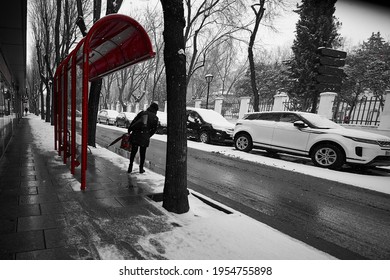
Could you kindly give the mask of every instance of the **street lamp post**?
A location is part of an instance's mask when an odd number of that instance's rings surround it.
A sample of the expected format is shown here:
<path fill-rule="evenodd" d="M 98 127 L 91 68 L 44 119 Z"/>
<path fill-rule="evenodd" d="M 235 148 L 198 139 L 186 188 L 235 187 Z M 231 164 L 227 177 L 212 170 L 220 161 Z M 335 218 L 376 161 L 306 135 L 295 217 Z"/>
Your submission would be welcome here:
<path fill-rule="evenodd" d="M 205 78 L 208 85 L 207 91 L 206 104 L 206 109 L 208 109 L 208 101 L 209 97 L 210 83 L 211 83 L 213 79 L 213 75 L 212 74 L 208 74 L 204 76 L 206 77 Z"/>

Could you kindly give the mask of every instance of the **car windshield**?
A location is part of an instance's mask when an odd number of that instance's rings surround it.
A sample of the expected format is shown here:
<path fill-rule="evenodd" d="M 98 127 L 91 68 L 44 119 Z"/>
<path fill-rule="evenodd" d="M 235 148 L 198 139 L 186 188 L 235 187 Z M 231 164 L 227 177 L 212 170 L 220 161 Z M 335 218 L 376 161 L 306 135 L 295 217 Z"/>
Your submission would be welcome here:
<path fill-rule="evenodd" d="M 302 117 L 315 127 L 317 128 L 326 129 L 337 128 L 341 128 L 343 127 L 339 125 L 328 119 L 327 118 L 317 114 L 302 114 L 301 117 Z"/>
<path fill-rule="evenodd" d="M 222 115 L 213 110 L 200 110 L 198 111 L 197 111 L 203 119 L 205 121 L 209 123 L 225 125 L 227 123 L 231 124 L 222 116 Z"/>

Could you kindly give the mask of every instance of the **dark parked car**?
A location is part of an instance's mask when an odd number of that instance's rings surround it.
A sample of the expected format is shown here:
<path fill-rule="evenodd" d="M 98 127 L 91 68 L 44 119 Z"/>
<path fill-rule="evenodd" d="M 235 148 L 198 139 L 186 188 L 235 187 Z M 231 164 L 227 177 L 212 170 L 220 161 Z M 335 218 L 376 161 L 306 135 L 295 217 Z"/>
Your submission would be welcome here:
<path fill-rule="evenodd" d="M 121 112 L 123 113 L 119 113 L 117 117 L 116 116 L 115 125 L 118 127 L 123 127 L 128 128 L 133 120 L 136 116 L 136 113 L 128 112 Z"/>
<path fill-rule="evenodd" d="M 190 138 L 195 139 L 204 143 L 233 143 L 233 139 L 234 125 L 227 120 L 219 113 L 213 110 L 197 108 L 192 108 L 188 107 L 187 110 L 187 137 Z"/>

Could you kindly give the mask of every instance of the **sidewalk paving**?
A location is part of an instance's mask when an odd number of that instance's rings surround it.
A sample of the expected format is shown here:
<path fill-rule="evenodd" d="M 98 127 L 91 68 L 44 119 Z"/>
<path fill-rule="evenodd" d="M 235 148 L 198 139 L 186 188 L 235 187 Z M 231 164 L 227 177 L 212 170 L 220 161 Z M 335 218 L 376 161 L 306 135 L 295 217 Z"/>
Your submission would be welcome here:
<path fill-rule="evenodd" d="M 334 258 L 307 245 L 234 211 L 229 215 L 217 210 L 211 215 L 208 206 L 192 195 L 190 203 L 191 210 L 188 214 L 176 215 L 165 211 L 161 204 L 150 199 L 148 195 L 162 191 L 163 177 L 158 177 L 149 170 L 143 174 L 127 174 L 126 169 L 128 160 L 108 151 L 121 165 L 115 164 L 97 149 L 88 154 L 87 179 L 87 191 L 80 191 L 79 171 L 73 176 L 54 148 L 54 138 L 34 135 L 45 130 L 52 131 L 53 127 L 33 115 L 22 119 L 15 130 L 15 134 L 0 164 L 0 259 L 42 259 L 46 260 L 95 259 L 157 260 L 162 259 L 331 259 Z M 47 148 L 47 141 L 52 142 L 53 148 Z M 129 188 L 130 181 L 134 186 Z"/>
<path fill-rule="evenodd" d="M 62 164 L 62 158 L 55 153 L 53 140 L 53 151 L 41 152 L 35 145 L 28 119 L 23 118 L 0 164 L 0 259 L 101 259 L 110 246 L 114 245 L 120 250 L 123 257 L 127 259 L 158 259 L 162 257 L 143 251 L 135 246 L 134 242 L 146 233 L 168 231 L 174 226 L 167 224 L 162 212 L 150 203 L 141 188 L 128 188 L 128 174 L 107 160 L 100 158 L 96 158 L 92 153 L 88 157 L 87 175 L 88 189 L 84 192 L 74 191 L 72 185 L 79 185 L 77 178 L 71 175 L 67 165 Z"/>

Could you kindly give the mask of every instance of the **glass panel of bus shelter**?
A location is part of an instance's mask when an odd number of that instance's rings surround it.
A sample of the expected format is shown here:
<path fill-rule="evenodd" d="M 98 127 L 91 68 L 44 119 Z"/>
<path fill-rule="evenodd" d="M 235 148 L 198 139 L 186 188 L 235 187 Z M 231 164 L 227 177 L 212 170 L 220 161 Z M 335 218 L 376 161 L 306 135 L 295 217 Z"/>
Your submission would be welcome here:
<path fill-rule="evenodd" d="M 69 61 L 67 69 L 66 68 L 67 74 L 67 120 L 67 134 L 68 132 L 67 141 L 67 155 L 69 158 L 70 160 L 71 148 L 71 142 L 72 136 L 71 131 L 72 133 L 71 126 L 71 115 L 72 117 L 71 106 L 72 97 L 71 94 L 71 73 L 70 68 L 71 62 Z"/>
<path fill-rule="evenodd" d="M 82 133 L 82 121 L 83 115 L 87 115 L 89 113 L 87 112 L 83 112 L 82 103 L 83 98 L 82 96 L 83 92 L 82 85 L 82 79 L 83 71 L 82 67 L 77 66 L 76 69 L 76 145 L 77 161 L 81 163 L 81 159 L 82 159 L 81 155 Z"/>
<path fill-rule="evenodd" d="M 77 156 L 77 160 L 81 163 L 82 158 L 81 153 L 81 144 L 83 135 L 82 130 L 82 121 L 83 115 L 88 115 L 88 112 L 83 112 L 83 73 L 82 64 L 76 66 L 76 116 L 80 116 L 76 118 L 76 136 Z M 86 101 L 88 102 L 89 91 L 90 87 L 90 83 L 88 83 L 88 91 L 87 89 L 88 94 L 86 97 Z"/>
<path fill-rule="evenodd" d="M 64 145 L 63 141 L 64 137 L 64 128 L 63 124 L 64 116 L 64 109 L 63 111 L 64 105 L 63 107 L 64 101 L 64 77 L 63 72 L 62 70 L 59 76 L 59 83 L 60 83 L 58 91 L 59 95 L 58 96 L 58 133 L 59 149 L 61 152 L 62 157 L 63 155 L 63 149 Z"/>

